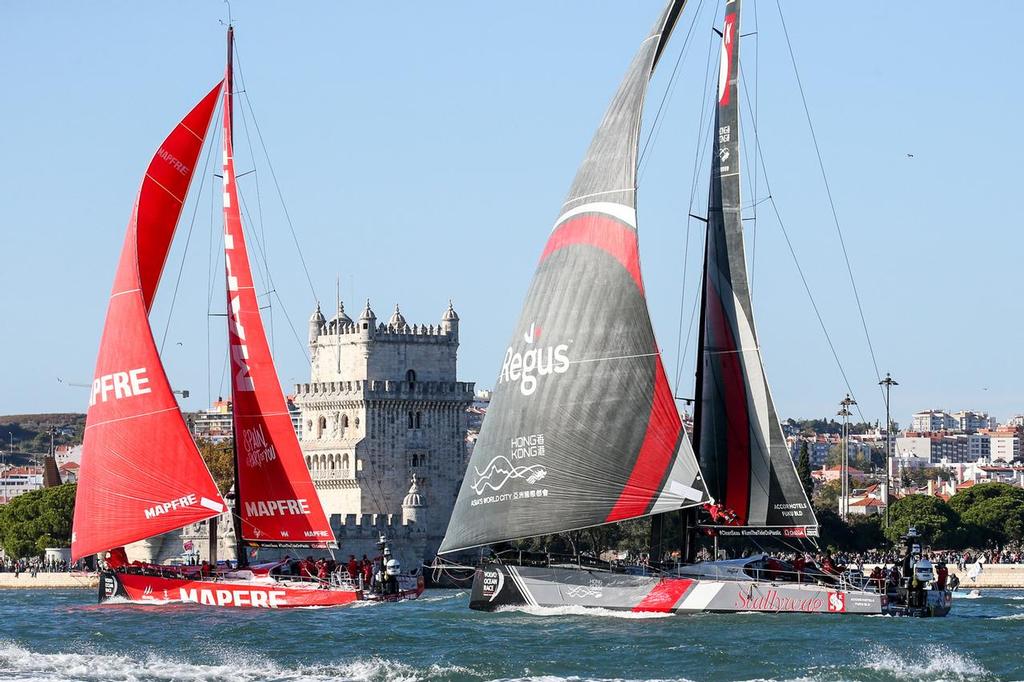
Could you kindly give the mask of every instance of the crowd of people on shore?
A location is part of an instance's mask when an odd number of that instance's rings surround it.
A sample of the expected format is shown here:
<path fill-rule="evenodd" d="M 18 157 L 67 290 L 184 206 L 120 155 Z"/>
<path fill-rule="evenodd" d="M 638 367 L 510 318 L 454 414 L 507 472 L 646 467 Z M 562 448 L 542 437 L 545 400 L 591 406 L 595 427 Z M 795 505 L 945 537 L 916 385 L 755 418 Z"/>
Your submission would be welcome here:
<path fill-rule="evenodd" d="M 980 562 L 986 564 L 1011 564 L 1024 563 L 1024 548 L 1018 545 L 1009 545 L 1002 547 L 996 547 L 984 549 L 944 550 L 925 548 L 925 553 L 932 562 L 953 565 L 962 571 L 971 565 Z M 877 549 L 859 553 L 836 553 L 837 557 L 842 563 L 862 568 L 865 564 L 891 565 L 901 560 L 902 556 L 898 549 Z"/>
<path fill-rule="evenodd" d="M 34 578 L 39 573 L 61 573 L 73 571 L 85 570 L 85 566 L 83 561 L 73 563 L 65 560 L 34 558 L 25 558 L 13 559 L 9 557 L 0 557 L 0 573 L 13 573 L 16 578 L 25 573 Z"/>

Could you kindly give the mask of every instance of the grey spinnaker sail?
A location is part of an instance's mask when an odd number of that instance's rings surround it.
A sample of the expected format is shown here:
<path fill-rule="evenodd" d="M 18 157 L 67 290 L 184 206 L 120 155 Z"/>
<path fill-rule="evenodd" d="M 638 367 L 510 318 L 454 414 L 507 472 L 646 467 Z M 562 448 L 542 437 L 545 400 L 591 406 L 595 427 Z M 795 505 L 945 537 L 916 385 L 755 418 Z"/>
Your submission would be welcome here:
<path fill-rule="evenodd" d="M 652 330 L 639 265 L 635 203 L 637 151 L 642 105 L 651 73 L 686 0 L 673 0 L 665 10 L 635 56 L 596 133 L 544 249 L 512 339 L 505 352 L 498 380 L 441 548 L 441 553 L 510 540 L 593 526 L 704 503 L 708 498 L 689 440 L 685 436 Z"/>
<path fill-rule="evenodd" d="M 746 269 L 741 212 L 738 87 L 740 0 L 727 0 L 724 19 L 709 202 L 701 323 L 701 348 L 698 363 L 698 403 L 695 416 L 695 440 L 708 489 L 734 527 L 779 528 L 779 535 L 815 534 L 817 522 L 794 467 L 770 393 L 757 340 Z"/>

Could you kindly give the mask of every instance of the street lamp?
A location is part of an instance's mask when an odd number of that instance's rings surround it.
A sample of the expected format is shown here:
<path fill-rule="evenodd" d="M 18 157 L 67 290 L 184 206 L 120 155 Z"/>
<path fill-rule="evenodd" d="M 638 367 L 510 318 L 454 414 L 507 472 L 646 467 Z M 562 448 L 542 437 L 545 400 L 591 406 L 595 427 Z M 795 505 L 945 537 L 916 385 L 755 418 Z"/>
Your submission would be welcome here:
<path fill-rule="evenodd" d="M 842 518 L 846 521 L 849 511 L 849 450 L 848 446 L 849 438 L 849 418 L 852 414 L 849 408 L 858 403 L 848 394 L 840 403 L 841 408 L 837 415 L 843 417 L 841 479 L 841 498 Z"/>
<path fill-rule="evenodd" d="M 885 402 L 887 423 L 886 430 L 886 445 L 885 478 L 886 482 L 885 491 L 885 525 L 888 529 L 889 523 L 889 508 L 891 500 L 891 496 L 890 492 L 891 488 L 890 464 L 892 436 L 891 432 L 892 424 L 890 413 L 890 393 L 891 387 L 899 385 L 891 376 L 891 374 L 887 372 L 885 379 L 878 384 L 885 387 Z"/>

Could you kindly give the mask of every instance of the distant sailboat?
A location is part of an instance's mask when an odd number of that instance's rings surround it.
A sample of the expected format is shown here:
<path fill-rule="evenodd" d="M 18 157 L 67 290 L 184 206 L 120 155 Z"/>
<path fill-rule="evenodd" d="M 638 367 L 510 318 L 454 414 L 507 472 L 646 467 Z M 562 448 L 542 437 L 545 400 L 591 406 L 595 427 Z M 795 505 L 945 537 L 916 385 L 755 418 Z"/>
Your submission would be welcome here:
<path fill-rule="evenodd" d="M 123 545 L 219 516 L 228 509 L 186 426 L 162 366 L 149 323 L 148 315 L 204 141 L 223 86 L 223 204 L 228 334 L 235 442 L 235 513 L 242 560 L 245 546 L 335 548 L 335 539 L 302 456 L 273 361 L 260 314 L 241 220 L 233 150 L 233 28 L 229 25 L 227 74 L 174 129 L 151 161 L 134 207 L 110 300 L 87 417 L 72 536 L 73 558 L 105 553 L 108 569 L 101 574 L 100 601 L 116 596 L 140 602 L 188 601 L 221 606 L 289 607 L 294 606 L 336 606 L 360 600 L 413 598 L 423 591 L 422 579 L 391 575 L 381 581 L 388 589 L 375 592 L 339 572 L 327 579 L 314 575 L 281 577 L 286 561 L 219 572 L 215 567 L 128 565 Z"/>
<path fill-rule="evenodd" d="M 708 533 L 802 538 L 817 535 L 817 521 L 790 458 L 761 363 L 746 272 L 741 216 L 738 79 L 740 0 L 726 0 L 717 96 L 699 330 L 695 453 L 681 423 L 653 333 L 639 262 L 636 210 L 636 175 L 641 112 L 648 83 L 686 1 L 674 0 L 668 4 L 634 58 L 597 131 L 541 255 L 514 336 L 504 355 L 498 381 L 441 549 L 443 553 L 584 528 L 668 512 L 705 510 Z M 665 572 L 634 576 L 597 563 L 581 568 L 572 561 L 496 561 L 481 565 L 474 578 L 471 607 L 485 611 L 507 605 L 588 606 L 625 610 L 676 612 L 767 610 L 771 611 L 880 613 L 883 596 L 808 570 L 801 581 L 773 559 L 758 555 L 748 559 L 690 564 Z"/>

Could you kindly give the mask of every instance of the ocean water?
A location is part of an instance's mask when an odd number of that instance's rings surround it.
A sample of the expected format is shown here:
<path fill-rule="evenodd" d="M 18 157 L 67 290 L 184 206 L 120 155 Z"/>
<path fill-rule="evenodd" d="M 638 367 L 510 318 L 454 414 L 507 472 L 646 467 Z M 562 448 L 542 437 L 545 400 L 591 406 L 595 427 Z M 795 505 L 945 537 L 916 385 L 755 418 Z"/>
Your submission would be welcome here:
<path fill-rule="evenodd" d="M 469 611 L 466 591 L 428 591 L 420 601 L 329 609 L 280 610 L 221 609 L 201 606 L 96 605 L 93 590 L 0 590 L 0 680 L 170 681 L 329 680 L 534 680 L 540 682 L 599 680 L 933 680 L 1024 680 L 1024 592 L 990 590 L 974 598 L 958 593 L 951 616 L 935 619 L 749 613 L 728 615 L 652 616 L 558 609 L 518 609 L 486 614 Z"/>

